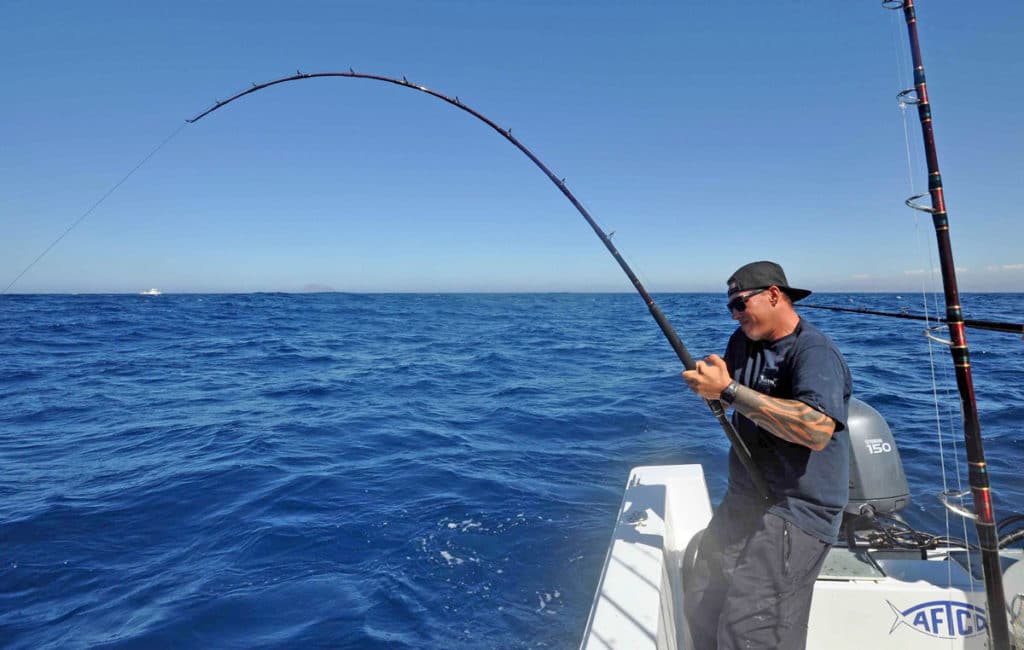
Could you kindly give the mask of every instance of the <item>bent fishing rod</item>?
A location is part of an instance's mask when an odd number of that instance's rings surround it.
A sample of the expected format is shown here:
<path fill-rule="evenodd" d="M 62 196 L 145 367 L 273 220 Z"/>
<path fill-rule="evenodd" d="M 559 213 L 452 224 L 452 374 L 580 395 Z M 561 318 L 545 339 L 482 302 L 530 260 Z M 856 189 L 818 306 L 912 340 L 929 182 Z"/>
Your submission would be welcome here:
<path fill-rule="evenodd" d="M 426 87 L 409 82 L 405 77 L 399 79 L 379 75 L 360 73 L 351 69 L 347 72 L 302 73 L 298 71 L 293 75 L 257 84 L 222 101 L 218 100 L 215 105 L 186 122 L 193 123 L 241 98 L 272 86 L 305 79 L 322 78 L 349 78 L 379 81 L 421 92 L 443 101 L 471 115 L 486 124 L 515 146 L 537 166 L 575 207 L 614 258 L 644 301 L 665 337 L 686 369 L 693 370 L 696 365 L 685 345 L 665 315 L 611 241 L 610 237 L 603 231 L 586 209 L 567 187 L 564 179 L 557 176 L 532 152 L 513 135 L 511 129 L 503 128 L 490 119 L 462 102 L 458 96 L 450 97 Z M 720 401 L 705 399 L 706 403 L 718 421 L 752 480 L 763 500 L 768 501 L 771 493 L 759 470 L 756 466 L 746 445 L 736 432 L 726 414 L 725 408 Z"/>

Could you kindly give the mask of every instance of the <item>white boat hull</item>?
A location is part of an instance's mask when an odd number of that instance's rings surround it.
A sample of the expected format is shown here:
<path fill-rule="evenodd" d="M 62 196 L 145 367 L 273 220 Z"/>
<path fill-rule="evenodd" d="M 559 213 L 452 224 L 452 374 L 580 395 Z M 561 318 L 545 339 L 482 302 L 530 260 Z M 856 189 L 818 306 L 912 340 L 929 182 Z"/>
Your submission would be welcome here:
<path fill-rule="evenodd" d="M 919 551 L 855 551 L 836 546 L 830 554 L 815 587 L 808 632 L 807 648 L 894 650 L 987 648 L 985 593 L 976 558 L 972 576 L 969 556 L 963 551 L 932 553 L 924 560 Z M 689 542 L 710 520 L 711 508 L 702 468 L 698 465 L 636 467 L 631 473 L 581 646 L 585 650 L 630 649 L 682 650 L 692 647 L 683 611 L 683 556 Z M 1008 603 L 1024 590 L 1024 562 L 1020 551 L 1004 552 L 1004 582 Z M 1011 629 L 1021 628 L 1021 621 L 1011 618 Z"/>

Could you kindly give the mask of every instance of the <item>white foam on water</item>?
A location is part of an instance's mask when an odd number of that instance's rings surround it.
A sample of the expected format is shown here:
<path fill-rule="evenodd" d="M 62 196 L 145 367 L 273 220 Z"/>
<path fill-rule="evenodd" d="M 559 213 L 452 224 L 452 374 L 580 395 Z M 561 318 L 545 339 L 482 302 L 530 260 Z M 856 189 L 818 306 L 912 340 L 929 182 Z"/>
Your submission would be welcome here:
<path fill-rule="evenodd" d="M 552 602 L 561 598 L 561 594 L 559 590 L 554 590 L 553 593 L 543 592 L 537 592 L 539 608 L 535 611 L 553 615 L 557 613 L 554 606 L 560 603 Z M 547 607 L 552 604 L 551 608 Z"/>
<path fill-rule="evenodd" d="M 461 564 L 465 561 L 463 559 L 452 555 L 452 554 L 445 550 L 442 550 L 438 553 L 445 559 L 449 566 Z"/>

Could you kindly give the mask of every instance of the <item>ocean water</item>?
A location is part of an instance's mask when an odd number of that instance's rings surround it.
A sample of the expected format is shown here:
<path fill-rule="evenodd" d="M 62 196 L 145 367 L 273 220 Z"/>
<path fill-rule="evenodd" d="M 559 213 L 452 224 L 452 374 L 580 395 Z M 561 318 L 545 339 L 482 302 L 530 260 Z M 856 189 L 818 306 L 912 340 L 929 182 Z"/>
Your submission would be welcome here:
<path fill-rule="evenodd" d="M 629 469 L 642 464 L 703 463 L 714 500 L 724 491 L 726 440 L 706 408 L 681 382 L 678 362 L 637 296 L 628 294 L 442 295 L 190 295 L 0 296 L 0 646 L 7 648 L 566 648 L 579 644 Z M 956 456 L 963 454 L 949 354 L 943 347 L 934 353 L 940 403 L 933 402 L 931 362 L 921 323 L 806 309 L 802 314 L 834 336 L 853 370 L 856 394 L 883 413 L 896 434 L 915 500 L 904 513 L 914 526 L 942 530 L 946 517 L 933 494 L 957 481 Z M 1017 335 L 970 330 L 972 362 L 998 516 L 1024 511 L 1024 482 L 1019 471 L 1024 433 L 1024 344 Z M 656 296 L 695 357 L 721 350 L 733 326 L 719 295 L 675 294 Z M 962 298 L 967 318 L 1022 322 L 1024 295 L 968 294 Z M 813 296 L 816 302 L 883 310 L 920 309 L 920 297 L 873 294 Z"/>

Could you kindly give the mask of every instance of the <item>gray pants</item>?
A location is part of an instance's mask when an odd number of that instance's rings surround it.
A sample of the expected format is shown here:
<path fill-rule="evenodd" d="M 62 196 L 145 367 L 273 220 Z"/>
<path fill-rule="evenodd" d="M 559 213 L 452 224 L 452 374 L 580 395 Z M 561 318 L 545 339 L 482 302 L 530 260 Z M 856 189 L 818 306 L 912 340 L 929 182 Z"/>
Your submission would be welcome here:
<path fill-rule="evenodd" d="M 830 546 L 776 515 L 766 512 L 760 506 L 746 507 L 729 500 L 728 495 L 713 517 L 701 540 L 695 564 L 686 576 L 685 593 L 686 614 L 696 650 L 729 650 L 741 648 L 768 648 L 784 650 L 799 650 L 805 647 L 809 614 L 814 584 Z"/>

